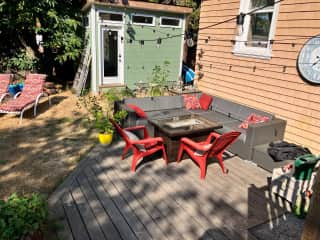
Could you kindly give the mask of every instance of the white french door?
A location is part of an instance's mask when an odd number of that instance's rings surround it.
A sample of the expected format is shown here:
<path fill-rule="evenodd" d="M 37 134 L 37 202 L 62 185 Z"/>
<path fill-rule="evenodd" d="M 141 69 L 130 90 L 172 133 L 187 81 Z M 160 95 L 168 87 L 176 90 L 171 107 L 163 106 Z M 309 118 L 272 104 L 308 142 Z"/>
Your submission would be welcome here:
<path fill-rule="evenodd" d="M 124 40 L 123 35 L 123 27 L 117 26 L 103 26 L 102 29 L 101 39 L 102 47 L 102 64 L 101 62 L 102 70 L 102 84 L 106 85 L 111 84 L 123 84 L 123 44 Z"/>

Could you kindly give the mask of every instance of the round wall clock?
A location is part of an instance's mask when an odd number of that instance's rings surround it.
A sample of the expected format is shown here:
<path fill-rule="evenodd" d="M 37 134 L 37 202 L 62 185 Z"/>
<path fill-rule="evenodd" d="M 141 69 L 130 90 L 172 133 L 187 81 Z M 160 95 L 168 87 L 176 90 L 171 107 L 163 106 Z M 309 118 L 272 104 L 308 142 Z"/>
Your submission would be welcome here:
<path fill-rule="evenodd" d="M 300 51 L 298 58 L 297 65 L 299 72 L 304 79 L 311 83 L 316 84 L 320 84 L 320 35 L 318 35 L 308 40 L 304 45 Z"/>

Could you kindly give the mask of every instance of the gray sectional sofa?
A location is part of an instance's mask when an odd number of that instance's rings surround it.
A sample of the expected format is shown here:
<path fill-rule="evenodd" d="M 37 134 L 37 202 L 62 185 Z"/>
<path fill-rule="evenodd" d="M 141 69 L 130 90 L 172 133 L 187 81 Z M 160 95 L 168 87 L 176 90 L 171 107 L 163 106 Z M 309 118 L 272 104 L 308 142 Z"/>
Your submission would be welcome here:
<path fill-rule="evenodd" d="M 128 117 L 125 123 L 126 126 L 146 125 L 149 131 L 150 135 L 153 135 L 153 128 L 148 122 L 149 119 L 158 119 L 184 115 L 192 113 L 194 114 L 198 114 L 209 120 L 217 122 L 223 125 L 223 128 L 217 130 L 218 133 L 223 133 L 234 130 L 242 133 L 238 139 L 228 150 L 244 159 L 252 160 L 253 150 L 255 146 L 268 143 L 272 141 L 283 139 L 286 125 L 286 121 L 281 119 L 276 118 L 273 114 L 259 110 L 227 100 L 213 96 L 213 100 L 208 111 L 200 110 L 202 109 L 190 110 L 185 109 L 183 96 L 165 96 L 163 97 L 129 98 L 115 103 L 115 109 L 126 109 L 128 112 Z M 250 113 L 266 116 L 270 118 L 268 122 L 253 124 L 249 124 L 248 129 L 243 129 L 238 127 L 242 122 Z M 142 119 L 138 117 L 134 111 L 126 107 L 127 102 L 133 104 L 139 107 L 145 111 L 148 119 Z"/>

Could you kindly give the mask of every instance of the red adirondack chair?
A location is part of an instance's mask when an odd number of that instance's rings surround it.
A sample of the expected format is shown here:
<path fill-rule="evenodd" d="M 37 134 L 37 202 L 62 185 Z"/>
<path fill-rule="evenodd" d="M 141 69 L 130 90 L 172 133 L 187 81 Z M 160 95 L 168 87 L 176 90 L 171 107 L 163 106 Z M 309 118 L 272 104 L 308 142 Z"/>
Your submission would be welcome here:
<path fill-rule="evenodd" d="M 133 151 L 133 156 L 131 168 L 131 172 L 135 172 L 138 160 L 143 158 L 156 152 L 162 150 L 164 161 L 168 164 L 167 156 L 163 142 L 163 138 L 157 137 L 153 138 L 149 137 L 147 130 L 145 126 L 138 126 L 130 127 L 122 129 L 113 119 L 110 119 L 117 131 L 123 139 L 126 144 L 121 157 L 123 161 L 130 147 Z M 144 134 L 144 139 L 140 139 L 132 132 L 137 130 L 143 130 Z"/>
<path fill-rule="evenodd" d="M 46 77 L 46 75 L 40 74 L 28 74 L 26 78 L 22 92 L 16 94 L 16 98 L 12 99 L 5 103 L 0 106 L 0 113 L 7 113 L 20 114 L 20 124 L 22 121 L 24 111 L 33 106 L 34 106 L 34 116 L 36 115 L 36 111 L 38 103 L 41 97 L 47 96 L 49 101 L 49 105 L 51 105 L 49 95 L 44 92 L 43 88 Z"/>
<path fill-rule="evenodd" d="M 7 96 L 10 96 L 9 92 L 8 94 L 8 89 L 13 76 L 12 74 L 0 74 L 0 103 L 1 103 L 3 99 Z"/>
<path fill-rule="evenodd" d="M 217 133 L 213 132 L 209 135 L 206 141 L 200 142 L 194 142 L 193 140 L 186 138 L 182 138 L 179 150 L 177 162 L 180 162 L 184 150 L 200 167 L 200 178 L 205 180 L 207 165 L 207 159 L 210 157 L 215 157 L 217 158 L 222 169 L 223 173 L 227 173 L 224 166 L 223 159 L 223 153 L 229 145 L 230 145 L 238 138 L 241 133 L 240 132 L 232 131 L 221 135 Z"/>

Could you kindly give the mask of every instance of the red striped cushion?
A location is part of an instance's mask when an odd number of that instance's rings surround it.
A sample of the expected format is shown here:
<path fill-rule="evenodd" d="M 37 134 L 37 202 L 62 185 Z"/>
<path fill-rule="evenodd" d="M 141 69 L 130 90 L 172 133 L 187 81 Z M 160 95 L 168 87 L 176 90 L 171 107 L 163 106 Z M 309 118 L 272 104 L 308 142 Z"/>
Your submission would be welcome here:
<path fill-rule="evenodd" d="M 16 99 L 12 99 L 5 103 L 0 106 L 0 110 L 11 112 L 21 111 L 23 108 L 30 104 L 34 102 L 36 98 L 29 98 L 23 97 L 19 97 Z"/>

